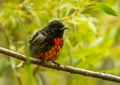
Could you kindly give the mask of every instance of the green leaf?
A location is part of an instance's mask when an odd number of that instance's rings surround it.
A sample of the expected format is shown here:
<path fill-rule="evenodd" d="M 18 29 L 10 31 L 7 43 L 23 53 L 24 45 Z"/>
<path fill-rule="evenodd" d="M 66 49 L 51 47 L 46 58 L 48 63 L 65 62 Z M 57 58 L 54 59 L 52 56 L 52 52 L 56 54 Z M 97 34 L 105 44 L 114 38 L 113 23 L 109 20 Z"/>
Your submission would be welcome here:
<path fill-rule="evenodd" d="M 116 42 L 116 43 L 120 43 L 120 26 L 117 30 L 115 38 Z"/>
<path fill-rule="evenodd" d="M 97 29 L 95 25 L 91 19 L 92 18 L 87 17 L 88 24 L 94 33 L 97 34 Z"/>
<path fill-rule="evenodd" d="M 0 76 L 2 76 L 5 71 L 7 67 L 7 64 L 2 60 L 0 60 Z"/>
<path fill-rule="evenodd" d="M 81 61 L 81 58 L 79 56 L 73 63 L 73 65 L 74 67 L 78 65 Z"/>
<path fill-rule="evenodd" d="M 118 15 L 114 9 L 104 4 L 100 3 L 98 6 L 98 8 L 105 12 L 106 13 L 110 15 L 117 16 Z"/>
<path fill-rule="evenodd" d="M 117 16 L 118 15 L 116 11 L 112 8 L 102 3 L 99 3 L 99 4 L 88 8 L 83 11 L 83 13 L 87 13 L 99 11 L 101 10 L 106 13 L 110 15 Z"/>
<path fill-rule="evenodd" d="M 99 45 L 103 42 L 103 38 L 101 37 L 97 39 L 97 40 L 90 44 L 88 48 L 91 48 Z"/>
<path fill-rule="evenodd" d="M 68 15 L 66 16 L 70 15 L 75 12 L 75 6 L 73 4 L 69 3 L 66 3 L 61 6 L 59 8 L 62 15 L 64 16 Z"/>
<path fill-rule="evenodd" d="M 83 13 L 87 13 L 90 14 L 88 13 L 99 11 L 99 8 L 95 6 L 87 8 L 83 11 Z"/>

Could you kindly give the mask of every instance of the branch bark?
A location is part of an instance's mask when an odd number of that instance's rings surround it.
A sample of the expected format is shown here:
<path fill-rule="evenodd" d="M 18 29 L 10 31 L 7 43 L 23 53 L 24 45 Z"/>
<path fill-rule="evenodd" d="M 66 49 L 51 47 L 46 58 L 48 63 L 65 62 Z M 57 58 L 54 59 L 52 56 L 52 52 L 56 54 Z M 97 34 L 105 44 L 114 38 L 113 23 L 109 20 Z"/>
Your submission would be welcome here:
<path fill-rule="evenodd" d="M 93 77 L 105 80 L 116 82 L 120 83 L 120 77 L 118 76 L 113 75 L 105 73 L 96 72 L 92 71 L 79 68 L 71 67 L 72 66 L 58 65 L 57 64 L 50 62 L 44 62 L 43 64 L 42 60 L 30 57 L 29 59 L 31 62 L 31 63 L 43 66 L 44 67 L 50 68 L 63 71 L 68 72 L 75 74 L 81 74 L 81 75 Z M 24 61 L 28 61 L 27 60 L 26 56 L 21 54 L 7 49 L 0 47 L 0 53 L 13 57 Z"/>

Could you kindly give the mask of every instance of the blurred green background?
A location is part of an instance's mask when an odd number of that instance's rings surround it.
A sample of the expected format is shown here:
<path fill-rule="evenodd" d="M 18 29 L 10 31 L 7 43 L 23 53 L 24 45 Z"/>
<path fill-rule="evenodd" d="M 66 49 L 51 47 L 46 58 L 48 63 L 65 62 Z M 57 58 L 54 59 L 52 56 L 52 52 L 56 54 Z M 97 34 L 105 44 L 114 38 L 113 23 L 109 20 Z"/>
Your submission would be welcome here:
<path fill-rule="evenodd" d="M 51 21 L 55 19 L 61 20 L 65 25 L 70 28 L 65 32 L 64 37 L 64 45 L 61 52 L 60 56 L 56 62 L 65 65 L 74 66 L 72 67 L 82 68 L 95 71 L 109 73 L 115 75 L 120 75 L 120 0 L 0 0 L 0 46 L 6 48 L 7 48 L 25 55 L 29 57 L 28 46 L 29 46 L 28 41 L 37 31 L 41 29 L 45 26 Z M 32 74 L 36 65 L 30 65 L 22 67 L 23 68 L 16 69 L 16 65 L 21 61 L 2 54 L 0 54 L 0 85 L 120 85 L 117 83 L 111 82 L 103 80 L 85 76 L 74 74 L 64 72 L 50 69 L 41 67 L 37 70 L 35 75 Z"/>

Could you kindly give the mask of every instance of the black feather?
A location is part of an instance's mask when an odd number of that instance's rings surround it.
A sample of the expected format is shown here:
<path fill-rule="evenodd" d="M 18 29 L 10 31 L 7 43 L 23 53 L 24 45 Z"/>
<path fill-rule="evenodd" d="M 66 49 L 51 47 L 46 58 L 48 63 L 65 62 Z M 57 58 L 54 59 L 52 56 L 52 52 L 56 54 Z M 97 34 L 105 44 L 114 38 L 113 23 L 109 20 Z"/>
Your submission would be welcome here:
<path fill-rule="evenodd" d="M 39 53 L 43 53 L 51 49 L 54 44 L 54 38 L 59 37 L 63 38 L 62 37 L 63 33 L 64 32 L 59 29 L 65 26 L 60 22 L 61 21 L 55 20 L 51 22 L 45 27 L 41 30 L 36 33 L 30 41 L 30 48 L 31 56 L 34 56 Z"/>

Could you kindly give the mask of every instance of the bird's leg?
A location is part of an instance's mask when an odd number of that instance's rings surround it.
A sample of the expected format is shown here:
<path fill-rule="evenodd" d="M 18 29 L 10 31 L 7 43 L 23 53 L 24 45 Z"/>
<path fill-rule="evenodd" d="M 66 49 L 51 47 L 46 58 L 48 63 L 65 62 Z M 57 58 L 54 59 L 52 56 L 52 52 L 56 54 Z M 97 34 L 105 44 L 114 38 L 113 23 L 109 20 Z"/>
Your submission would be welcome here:
<path fill-rule="evenodd" d="M 44 65 L 45 64 L 45 60 L 41 60 L 41 64 Z"/>
<path fill-rule="evenodd" d="M 60 66 L 60 64 L 54 61 L 52 61 L 56 66 L 57 67 L 59 68 Z"/>

